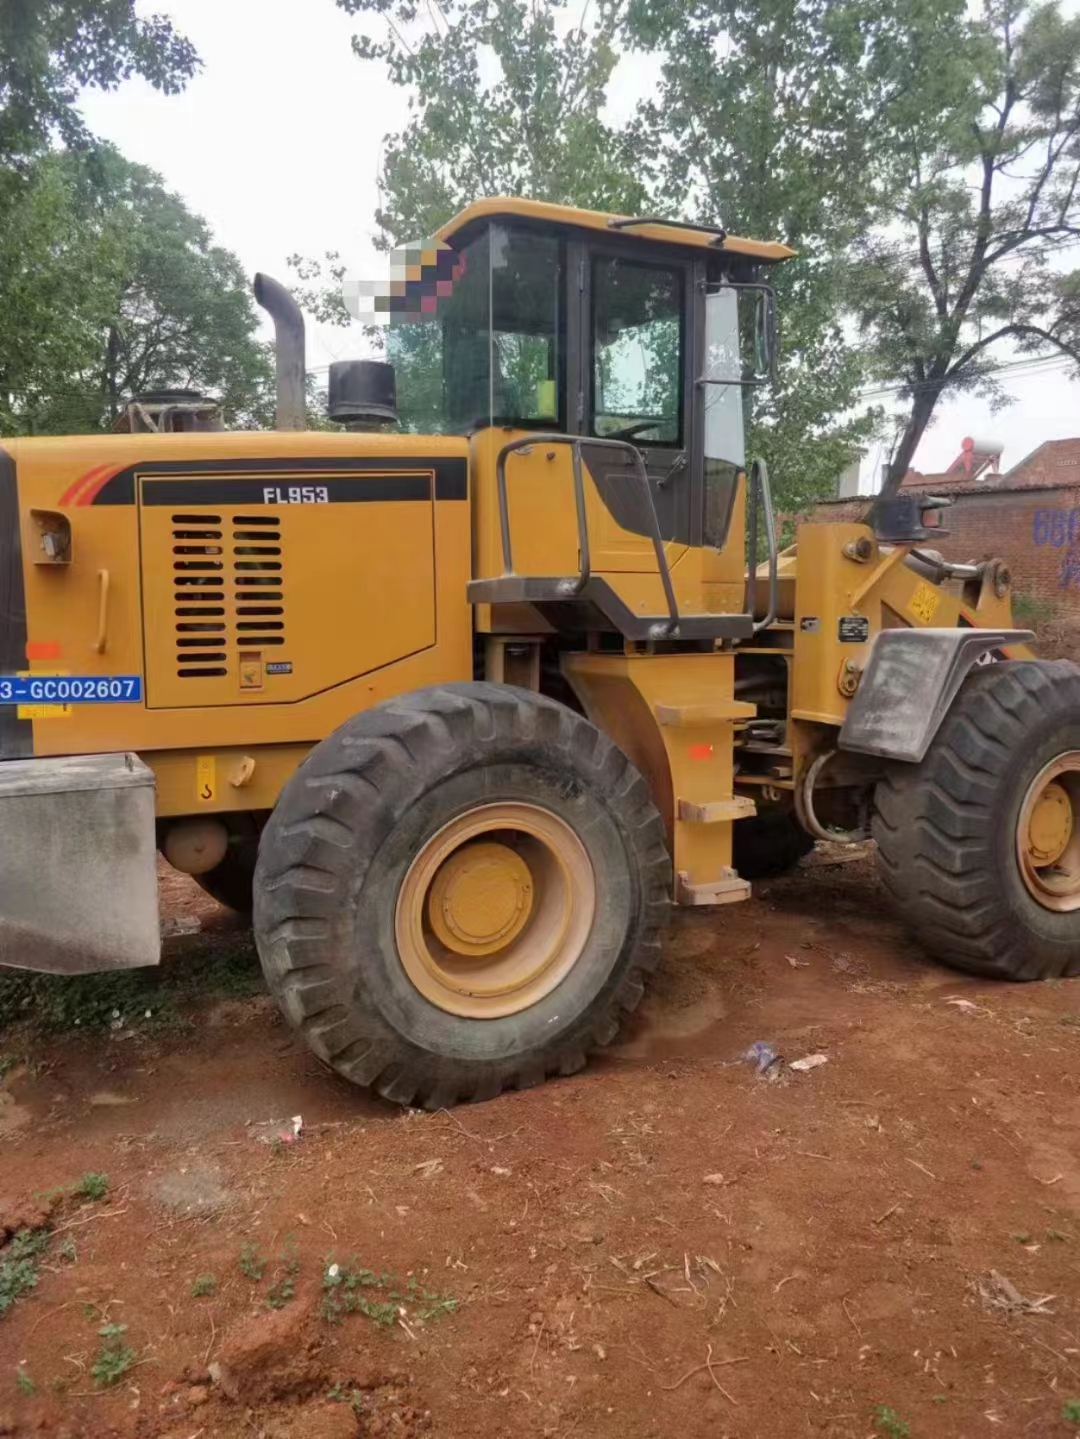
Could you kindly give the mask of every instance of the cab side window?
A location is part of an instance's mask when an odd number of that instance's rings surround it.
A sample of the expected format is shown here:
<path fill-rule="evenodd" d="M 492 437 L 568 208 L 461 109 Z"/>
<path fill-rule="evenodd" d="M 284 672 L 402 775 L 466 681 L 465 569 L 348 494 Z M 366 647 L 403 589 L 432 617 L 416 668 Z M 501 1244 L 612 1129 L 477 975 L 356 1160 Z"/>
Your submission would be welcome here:
<path fill-rule="evenodd" d="M 681 399 L 683 364 L 683 276 L 681 271 L 609 257 L 593 257 L 591 275 L 592 396 L 590 430 L 595 436 L 630 440 L 642 446 L 661 445 L 678 447 L 684 443 Z"/>

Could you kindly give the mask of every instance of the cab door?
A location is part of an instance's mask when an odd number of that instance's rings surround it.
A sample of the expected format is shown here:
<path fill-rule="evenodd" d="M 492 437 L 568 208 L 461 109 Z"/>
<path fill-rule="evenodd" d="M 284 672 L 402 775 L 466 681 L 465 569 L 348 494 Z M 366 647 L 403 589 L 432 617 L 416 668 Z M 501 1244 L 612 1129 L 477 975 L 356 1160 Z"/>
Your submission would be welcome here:
<path fill-rule="evenodd" d="M 701 541 L 694 535 L 693 472 L 694 441 L 692 395 L 694 346 L 693 265 L 677 256 L 643 260 L 640 248 L 611 245 L 582 245 L 578 260 L 581 318 L 579 432 L 587 439 L 582 451 L 593 482 L 589 497 L 589 527 L 594 569 L 600 572 L 653 572 L 656 566 L 644 501 L 627 457 L 587 444 L 588 437 L 627 440 L 641 451 L 669 565 L 673 568 L 689 546 Z"/>

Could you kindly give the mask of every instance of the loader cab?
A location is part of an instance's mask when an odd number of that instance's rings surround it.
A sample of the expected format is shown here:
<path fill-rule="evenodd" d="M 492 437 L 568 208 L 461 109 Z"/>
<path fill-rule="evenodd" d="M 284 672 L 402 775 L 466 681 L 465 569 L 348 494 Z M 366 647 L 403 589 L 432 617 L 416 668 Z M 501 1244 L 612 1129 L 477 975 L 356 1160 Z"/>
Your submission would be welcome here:
<path fill-rule="evenodd" d="M 785 246 L 733 239 L 717 228 L 630 219 L 522 200 L 488 200 L 472 205 L 441 231 L 425 265 L 411 271 L 413 287 L 389 325 L 388 356 L 395 366 L 400 412 L 406 429 L 469 435 L 474 458 L 474 572 L 479 578 L 499 573 L 495 472 L 498 453 L 511 439 L 536 432 L 579 438 L 589 481 L 588 505 L 593 570 L 638 579 L 614 582 L 632 606 L 648 611 L 650 580 L 658 580 L 642 493 L 626 479 L 627 456 L 597 441 L 624 441 L 639 450 L 668 563 L 681 586 L 680 608 L 709 608 L 701 589 L 704 570 L 685 563 L 686 551 L 737 546 L 740 576 L 742 532 L 732 533 L 745 458 L 744 415 L 749 386 L 767 380 L 775 351 L 775 308 L 766 268 L 791 253 Z M 580 565 L 580 543 L 573 524 L 570 451 L 538 457 L 526 448 L 510 465 L 516 571 L 541 575 L 569 575 Z"/>

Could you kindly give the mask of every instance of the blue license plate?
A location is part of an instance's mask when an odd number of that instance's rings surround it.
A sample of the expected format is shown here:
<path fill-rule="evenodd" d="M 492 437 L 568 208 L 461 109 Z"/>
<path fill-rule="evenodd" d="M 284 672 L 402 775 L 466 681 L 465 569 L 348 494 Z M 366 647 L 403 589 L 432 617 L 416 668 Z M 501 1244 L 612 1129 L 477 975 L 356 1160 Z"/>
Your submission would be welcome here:
<path fill-rule="evenodd" d="M 142 677 L 138 675 L 112 676 L 57 676 L 35 675 L 22 676 L 2 675 L 0 679 L 0 704 L 33 705 L 37 704 L 138 703 L 142 701 Z"/>

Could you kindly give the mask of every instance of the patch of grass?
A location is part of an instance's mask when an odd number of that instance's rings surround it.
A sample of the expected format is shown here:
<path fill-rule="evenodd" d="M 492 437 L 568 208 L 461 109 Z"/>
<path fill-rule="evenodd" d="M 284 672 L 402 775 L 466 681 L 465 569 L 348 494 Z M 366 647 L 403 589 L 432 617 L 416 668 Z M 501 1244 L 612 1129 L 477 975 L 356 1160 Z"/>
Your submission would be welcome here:
<path fill-rule="evenodd" d="M 296 1296 L 296 1278 L 299 1272 L 299 1260 L 294 1248 L 287 1246 L 281 1257 L 281 1266 L 280 1273 L 268 1292 L 266 1302 L 268 1308 L 281 1309 Z"/>
<path fill-rule="evenodd" d="M 0 1054 L 0 1082 L 2 1082 L 10 1071 L 15 1068 L 18 1062 L 15 1056 Z"/>
<path fill-rule="evenodd" d="M 1047 1228 L 1045 1232 L 1045 1238 L 1047 1242 L 1056 1243 L 1063 1243 L 1068 1242 L 1068 1236 L 1061 1231 L 1054 1228 Z"/>
<path fill-rule="evenodd" d="M 1032 1238 L 1030 1234 L 1026 1232 L 1014 1232 L 1011 1236 L 1013 1239 L 1022 1244 L 1029 1244 L 1032 1242 Z"/>
<path fill-rule="evenodd" d="M 216 1293 L 217 1285 L 216 1277 L 212 1274 L 207 1273 L 197 1276 L 192 1283 L 190 1291 L 192 1297 L 206 1297 Z"/>
<path fill-rule="evenodd" d="M 246 998 L 263 991 L 264 986 L 250 931 L 214 932 L 185 938 L 183 955 L 152 968 L 72 976 L 45 974 L 0 968 L 0 1033 L 18 1024 L 37 1035 L 65 1034 L 75 1030 L 102 1031 L 117 1023 L 145 1030 L 174 1030 L 187 1024 L 186 1012 L 210 996 Z"/>
<path fill-rule="evenodd" d="M 1038 598 L 1013 592 L 1012 601 L 1012 614 L 1015 619 L 1026 621 L 1031 628 L 1037 629 L 1051 622 L 1055 617 L 1056 612 L 1053 604 Z"/>
<path fill-rule="evenodd" d="M 351 1260 L 339 1263 L 329 1259 L 324 1271 L 323 1292 L 320 1313 L 328 1322 L 340 1322 L 347 1314 L 360 1313 L 381 1327 L 391 1327 L 401 1314 L 416 1321 L 425 1322 L 444 1317 L 457 1309 L 459 1301 L 455 1295 L 427 1291 L 413 1277 L 402 1287 L 399 1280 L 388 1274 L 378 1275 Z"/>
<path fill-rule="evenodd" d="M 1080 1400 L 1075 1399 L 1071 1399 L 1064 1402 L 1061 1413 L 1061 1418 L 1065 1421 L 1080 1426 Z"/>
<path fill-rule="evenodd" d="M 910 1439 L 910 1426 L 889 1406 L 881 1404 L 874 1408 L 874 1428 L 888 1439 Z"/>
<path fill-rule="evenodd" d="M 106 1174 L 95 1172 L 86 1172 L 74 1188 L 73 1194 L 95 1202 L 103 1200 L 109 1192 L 109 1180 Z"/>
<path fill-rule="evenodd" d="M 28 1374 L 23 1366 L 19 1365 L 16 1371 L 16 1387 L 19 1393 L 27 1396 L 34 1395 L 37 1391 L 37 1387 L 32 1377 Z"/>
<path fill-rule="evenodd" d="M 136 1363 L 136 1352 L 123 1341 L 127 1328 L 125 1324 L 107 1323 L 98 1328 L 99 1344 L 97 1356 L 91 1370 L 92 1377 L 99 1387 L 111 1387 Z"/>
<path fill-rule="evenodd" d="M 364 1405 L 364 1399 L 362 1391 L 354 1387 L 346 1390 L 340 1382 L 336 1382 L 329 1390 L 326 1398 L 331 1402 L 348 1404 L 356 1414 L 360 1414 Z"/>
<path fill-rule="evenodd" d="M 265 1261 L 260 1254 L 256 1245 L 249 1241 L 242 1246 L 238 1264 L 241 1274 L 255 1283 L 262 1280 L 265 1270 Z"/>
<path fill-rule="evenodd" d="M 43 1229 L 33 1230 L 24 1229 L 17 1232 L 5 1248 L 0 1253 L 0 1316 L 7 1312 L 23 1295 L 36 1286 L 41 1258 L 49 1244 L 50 1236 L 48 1231 Z"/>

